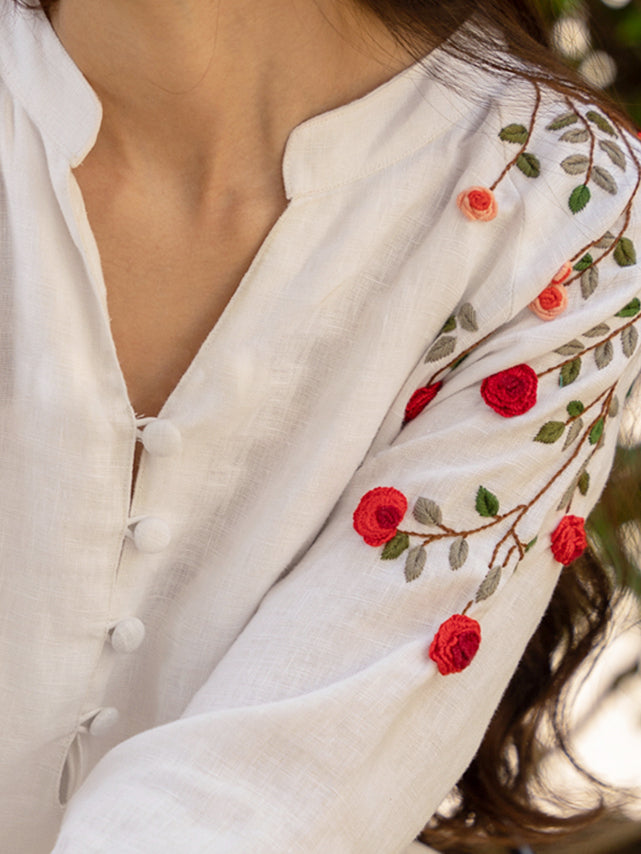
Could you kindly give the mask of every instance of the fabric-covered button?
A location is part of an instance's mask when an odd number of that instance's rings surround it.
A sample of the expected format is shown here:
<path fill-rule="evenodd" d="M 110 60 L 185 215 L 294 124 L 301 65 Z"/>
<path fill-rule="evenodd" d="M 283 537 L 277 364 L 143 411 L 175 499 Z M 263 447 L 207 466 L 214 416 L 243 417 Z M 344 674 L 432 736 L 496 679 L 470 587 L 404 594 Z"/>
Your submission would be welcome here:
<path fill-rule="evenodd" d="M 178 428 L 170 421 L 166 419 L 156 419 L 147 424 L 142 431 L 142 442 L 145 449 L 149 454 L 162 457 L 177 455 L 182 450 L 182 437 Z"/>
<path fill-rule="evenodd" d="M 133 528 L 133 538 L 136 548 L 140 551 L 146 553 L 156 553 L 162 551 L 168 546 L 171 539 L 171 532 L 167 523 L 159 518 L 150 516 L 143 518 L 136 522 Z"/>
<path fill-rule="evenodd" d="M 145 627 L 141 620 L 134 617 L 121 620 L 112 627 L 109 634 L 110 641 L 113 648 L 116 652 L 127 653 L 132 652 L 139 648 L 143 641 L 145 636 Z"/>
<path fill-rule="evenodd" d="M 119 713 L 117 709 L 113 707 L 105 707 L 98 711 L 96 715 L 91 720 L 88 725 L 88 732 L 92 735 L 99 736 L 109 731 L 117 722 L 119 718 Z"/>

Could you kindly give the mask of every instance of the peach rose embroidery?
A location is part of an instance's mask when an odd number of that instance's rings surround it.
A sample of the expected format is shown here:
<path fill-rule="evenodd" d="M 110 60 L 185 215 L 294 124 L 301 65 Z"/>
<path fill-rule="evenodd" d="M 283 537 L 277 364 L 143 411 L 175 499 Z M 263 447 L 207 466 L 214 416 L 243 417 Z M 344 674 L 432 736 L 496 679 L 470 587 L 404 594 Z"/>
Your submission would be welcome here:
<path fill-rule="evenodd" d="M 468 219 L 476 221 L 490 221 L 496 217 L 498 210 L 498 206 L 493 193 L 490 189 L 479 186 L 475 186 L 462 191 L 457 198 L 457 205 L 462 212 Z"/>
<path fill-rule="evenodd" d="M 572 267 L 569 262 L 562 265 L 550 282 L 550 285 L 559 285 L 565 282 L 570 276 L 572 271 Z"/>
<path fill-rule="evenodd" d="M 529 304 L 529 308 L 542 320 L 548 321 L 553 319 L 565 311 L 568 302 L 566 289 L 563 285 L 551 284 L 538 295 L 538 297 Z"/>

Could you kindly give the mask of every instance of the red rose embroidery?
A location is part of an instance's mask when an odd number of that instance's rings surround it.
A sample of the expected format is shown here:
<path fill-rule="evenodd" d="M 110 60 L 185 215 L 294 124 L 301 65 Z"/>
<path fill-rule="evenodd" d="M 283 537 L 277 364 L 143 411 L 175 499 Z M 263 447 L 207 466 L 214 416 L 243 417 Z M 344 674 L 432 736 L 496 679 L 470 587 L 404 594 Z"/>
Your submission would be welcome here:
<path fill-rule="evenodd" d="M 540 318 L 544 320 L 552 320 L 565 310 L 568 302 L 566 289 L 561 285 L 551 284 L 542 291 L 536 299 L 529 304 L 529 308 Z"/>
<path fill-rule="evenodd" d="M 486 404 L 503 417 L 512 417 L 520 415 L 526 412 L 536 404 L 537 397 L 538 379 L 534 370 L 526 364 L 521 364 L 489 376 L 484 380 L 481 386 L 481 394 Z"/>
<path fill-rule="evenodd" d="M 572 267 L 569 262 L 562 265 L 561 267 L 553 277 L 550 283 L 552 285 L 559 285 L 566 281 L 570 276 L 572 271 Z"/>
<path fill-rule="evenodd" d="M 498 208 L 497 203 L 493 193 L 490 189 L 479 186 L 475 186 L 462 191 L 457 198 L 457 205 L 464 215 L 471 220 L 478 221 L 488 221 L 493 219 L 497 216 Z"/>
<path fill-rule="evenodd" d="M 439 381 L 431 385 L 419 388 L 413 393 L 408 402 L 405 410 L 404 421 L 403 423 L 407 423 L 417 417 L 423 410 L 434 398 L 442 386 L 442 382 Z"/>
<path fill-rule="evenodd" d="M 408 503 L 406 497 L 397 489 L 390 487 L 377 487 L 366 493 L 361 499 L 353 515 L 353 522 L 355 530 L 361 535 L 367 544 L 374 546 L 380 546 L 393 539 L 397 532 L 397 527 L 407 510 Z"/>
<path fill-rule="evenodd" d="M 563 517 L 558 525 L 551 535 L 551 549 L 556 560 L 564 565 L 568 565 L 582 554 L 588 545 L 584 525 L 584 518 L 572 515 L 568 515 Z"/>
<path fill-rule="evenodd" d="M 464 615 L 455 614 L 443 623 L 439 628 L 429 648 L 429 657 L 437 664 L 439 672 L 443 675 L 462 671 L 469 665 L 476 654 L 481 640 L 481 632 L 479 623 L 475 620 Z"/>

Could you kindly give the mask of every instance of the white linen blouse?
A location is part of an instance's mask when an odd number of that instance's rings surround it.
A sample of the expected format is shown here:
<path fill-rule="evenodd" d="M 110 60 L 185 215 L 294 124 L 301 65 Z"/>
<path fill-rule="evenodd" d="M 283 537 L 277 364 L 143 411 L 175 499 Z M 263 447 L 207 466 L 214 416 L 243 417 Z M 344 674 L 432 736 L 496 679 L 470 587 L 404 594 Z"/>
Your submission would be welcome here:
<path fill-rule="evenodd" d="M 639 143 L 595 108 L 518 79 L 496 79 L 434 53 L 362 98 L 295 127 L 282 162 L 288 206 L 261 247 L 231 301 L 156 419 L 132 411 L 112 339 L 100 260 L 73 171 L 93 147 L 101 122 L 101 104 L 42 14 L 0 0 L 0 499 L 2 506 L 0 585 L 0 850 L 9 854 L 284 854 L 391 854 L 405 850 L 469 763 L 506 685 L 551 596 L 559 572 L 584 546 L 583 520 L 598 497 L 611 465 L 621 405 L 641 366 L 639 280 Z M 145 448 L 131 502 L 132 462 L 137 441 Z M 446 67 L 458 85 L 452 88 L 431 73 Z"/>

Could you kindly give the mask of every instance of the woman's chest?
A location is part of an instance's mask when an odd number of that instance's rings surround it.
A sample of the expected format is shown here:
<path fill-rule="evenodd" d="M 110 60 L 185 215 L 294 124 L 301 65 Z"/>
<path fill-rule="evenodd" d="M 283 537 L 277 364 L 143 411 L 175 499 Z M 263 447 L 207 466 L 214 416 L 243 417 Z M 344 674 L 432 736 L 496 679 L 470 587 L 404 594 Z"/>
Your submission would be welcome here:
<path fill-rule="evenodd" d="M 149 200 L 133 200 L 126 196 L 106 202 L 101 186 L 80 177 L 78 181 L 100 256 L 106 291 L 111 333 L 132 406 L 139 415 L 157 415 L 222 314 L 267 235 L 285 207 L 285 200 L 278 197 L 207 216 L 196 215 L 152 194 Z"/>

